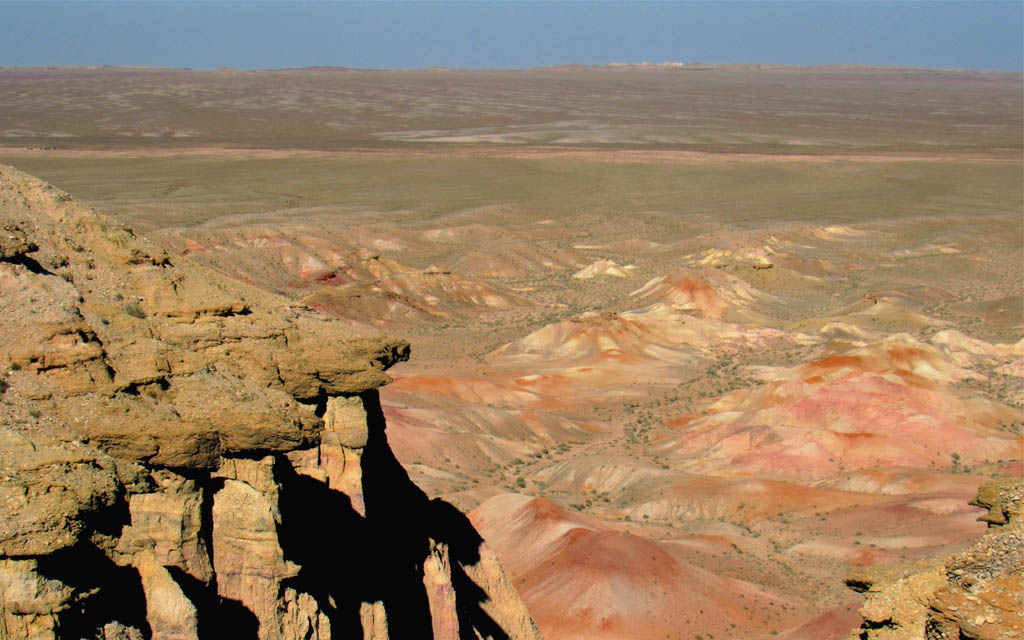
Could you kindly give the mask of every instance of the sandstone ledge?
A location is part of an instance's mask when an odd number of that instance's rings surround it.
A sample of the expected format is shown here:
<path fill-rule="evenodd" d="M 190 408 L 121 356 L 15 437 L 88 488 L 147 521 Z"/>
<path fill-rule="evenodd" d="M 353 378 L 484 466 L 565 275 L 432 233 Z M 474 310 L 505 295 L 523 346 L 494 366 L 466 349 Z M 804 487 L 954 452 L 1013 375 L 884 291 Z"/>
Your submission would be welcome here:
<path fill-rule="evenodd" d="M 56 438 L 88 443 L 120 459 L 178 469 L 214 469 L 221 455 L 254 455 L 312 446 L 318 441 L 321 422 L 315 411 L 329 396 L 360 394 L 390 381 L 384 370 L 409 356 L 407 342 L 359 332 L 281 298 L 217 275 L 184 259 L 174 264 L 162 250 L 110 219 L 68 199 L 65 195 L 16 170 L 0 167 L 0 219 L 6 244 L 0 262 L 0 293 L 4 301 L 0 354 L 6 392 L 5 422 L 16 431 L 49 432 Z"/>
<path fill-rule="evenodd" d="M 5 638 L 248 638 L 428 637 L 537 638 L 536 629 L 494 558 L 465 517 L 449 505 L 430 500 L 413 485 L 388 448 L 376 388 L 390 381 L 385 369 L 409 356 L 407 342 L 356 330 L 288 300 L 217 275 L 184 259 L 174 259 L 121 225 L 23 173 L 0 166 L 0 418 L 0 630 Z"/>

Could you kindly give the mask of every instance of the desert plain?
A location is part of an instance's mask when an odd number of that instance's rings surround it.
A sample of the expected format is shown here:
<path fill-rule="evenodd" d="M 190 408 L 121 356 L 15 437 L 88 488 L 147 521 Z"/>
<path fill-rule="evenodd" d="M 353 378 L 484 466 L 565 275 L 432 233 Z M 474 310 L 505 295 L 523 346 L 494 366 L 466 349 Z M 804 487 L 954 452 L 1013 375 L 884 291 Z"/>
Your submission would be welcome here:
<path fill-rule="evenodd" d="M 984 482 L 1024 475 L 1024 84 L 1020 73 L 884 68 L 626 65 L 510 70 L 374 71 L 328 68 L 269 71 L 88 68 L 0 68 L 0 162 L 34 175 L 127 225 L 168 252 L 365 330 L 405 338 L 413 349 L 380 393 L 390 446 L 418 486 L 464 510 L 501 562 L 545 639 L 848 638 L 861 623 L 862 597 L 843 582 L 852 573 L 923 565 L 970 547 L 986 530 L 970 502 Z"/>

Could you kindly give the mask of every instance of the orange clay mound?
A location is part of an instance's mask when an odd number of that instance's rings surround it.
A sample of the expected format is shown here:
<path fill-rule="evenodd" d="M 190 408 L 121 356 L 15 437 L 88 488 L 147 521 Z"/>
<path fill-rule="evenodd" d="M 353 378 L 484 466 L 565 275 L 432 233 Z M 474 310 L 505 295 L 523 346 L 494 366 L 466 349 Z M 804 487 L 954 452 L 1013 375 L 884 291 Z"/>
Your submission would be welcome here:
<path fill-rule="evenodd" d="M 1015 456 L 1020 440 L 996 427 L 1023 418 L 1021 410 L 976 397 L 961 397 L 946 383 L 969 375 L 941 357 L 940 352 L 901 335 L 796 367 L 763 386 L 730 393 L 711 405 L 707 416 L 679 422 L 682 430 L 662 444 L 663 451 L 692 471 L 753 474 L 799 481 L 822 479 L 849 470 L 890 467 L 947 468 L 954 464 L 972 466 Z"/>
<path fill-rule="evenodd" d="M 637 268 L 633 265 L 628 265 L 622 266 L 614 261 L 606 259 L 601 259 L 593 262 L 587 266 L 573 274 L 572 278 L 579 279 L 589 279 L 601 276 L 606 276 L 620 278 L 627 278 L 631 277 L 631 271 Z"/>
<path fill-rule="evenodd" d="M 749 314 L 756 305 L 772 301 L 772 296 L 756 289 L 743 280 L 717 269 L 679 269 L 666 275 L 654 278 L 630 294 L 640 302 L 648 304 L 658 302 L 698 310 L 711 317 L 728 319 L 750 320 Z M 735 313 L 727 314 L 730 310 Z"/>
<path fill-rule="evenodd" d="M 519 388 L 507 382 L 471 377 L 428 375 L 413 375 L 401 377 L 396 377 L 394 382 L 388 389 L 388 404 L 402 403 L 407 401 L 414 405 L 422 406 L 425 400 L 437 406 L 446 406 L 455 402 L 472 405 L 486 405 L 494 407 L 521 408 L 544 406 L 549 408 L 562 405 L 556 399 L 543 396 L 529 389 Z"/>
<path fill-rule="evenodd" d="M 502 409 L 486 406 L 463 406 L 457 412 L 447 408 L 409 408 L 385 406 L 384 414 L 388 422 L 389 442 L 399 458 L 443 469 L 452 460 L 458 460 L 459 470 L 480 472 L 495 466 L 507 465 L 513 459 L 532 455 L 560 441 L 569 440 L 588 440 L 601 432 L 596 426 L 572 421 L 544 411 Z"/>
<path fill-rule="evenodd" d="M 172 250 L 241 280 L 257 279 L 259 284 L 275 288 L 302 286 L 313 281 L 324 282 L 332 272 L 335 278 L 329 284 L 343 284 L 377 279 L 412 269 L 376 254 L 372 249 L 359 246 L 350 237 L 326 238 L 300 227 L 273 225 L 209 229 L 180 229 L 166 230 L 157 234 L 160 240 Z"/>
<path fill-rule="evenodd" d="M 768 328 L 743 327 L 662 304 L 656 304 L 645 308 L 622 313 L 592 312 L 546 326 L 493 352 L 489 357 L 490 363 L 503 370 L 528 371 L 535 375 L 555 372 L 584 377 L 613 376 L 619 381 L 624 374 L 632 381 L 648 379 L 662 381 L 674 377 L 686 377 L 694 363 L 715 353 L 734 351 L 743 348 L 783 348 L 812 341 L 812 338 Z"/>
<path fill-rule="evenodd" d="M 320 311 L 361 324 L 384 326 L 417 326 L 465 312 L 523 307 L 532 305 L 527 299 L 498 284 L 467 278 L 442 268 L 415 269 L 376 252 L 375 247 L 398 249 L 410 244 L 399 234 L 400 244 L 364 230 L 351 237 L 318 234 L 299 225 L 267 225 L 261 226 L 162 231 L 163 238 L 173 249 L 236 279 L 290 295 L 305 291 L 302 302 Z"/>
<path fill-rule="evenodd" d="M 724 636 L 737 627 L 754 636 L 796 624 L 800 602 L 740 580 L 722 577 L 681 560 L 672 544 L 662 544 L 619 531 L 598 520 L 568 511 L 547 499 L 504 493 L 485 502 L 470 514 L 471 521 L 495 550 L 546 640 L 593 639 L 627 639 L 634 640 L 676 638 L 689 640 L 697 634 Z"/>

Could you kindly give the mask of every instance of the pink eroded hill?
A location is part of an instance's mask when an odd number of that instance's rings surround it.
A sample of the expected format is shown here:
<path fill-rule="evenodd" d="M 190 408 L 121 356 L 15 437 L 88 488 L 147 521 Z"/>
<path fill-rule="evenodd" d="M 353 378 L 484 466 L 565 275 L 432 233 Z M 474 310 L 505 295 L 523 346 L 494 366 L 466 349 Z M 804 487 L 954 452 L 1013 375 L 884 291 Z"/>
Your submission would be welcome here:
<path fill-rule="evenodd" d="M 446 468 L 451 460 L 457 460 L 459 470 L 480 472 L 496 465 L 506 465 L 518 457 L 527 457 L 561 441 L 590 439 L 602 432 L 596 425 L 575 422 L 544 411 L 503 409 L 486 406 L 465 406 L 455 413 L 449 408 L 433 408 L 384 406 L 384 414 L 388 422 L 389 442 L 399 459 L 430 465 L 436 468 Z"/>
<path fill-rule="evenodd" d="M 851 470 L 891 467 L 944 468 L 962 464 L 972 466 L 1015 456 L 1021 443 L 997 426 L 1024 417 L 1020 410 L 977 397 L 962 397 L 947 383 L 973 375 L 955 366 L 934 349 L 905 336 L 895 336 L 884 341 L 795 367 L 768 384 L 727 394 L 710 407 L 708 416 L 677 421 L 682 432 L 669 436 L 661 446 L 663 451 L 692 471 L 753 474 L 799 481 L 813 481 Z"/>
<path fill-rule="evenodd" d="M 581 255 L 570 249 L 546 248 L 518 241 L 496 246 L 488 246 L 486 250 L 466 251 L 452 266 L 459 271 L 475 277 L 498 278 L 520 278 L 555 271 L 562 271 L 579 268 L 587 263 Z"/>
<path fill-rule="evenodd" d="M 519 408 L 554 408 L 562 406 L 564 402 L 556 398 L 539 394 L 533 390 L 516 385 L 510 381 L 490 376 L 486 378 L 437 375 L 408 375 L 395 378 L 387 390 L 388 404 L 408 404 L 414 406 L 422 406 L 426 401 L 435 406 L 449 406 L 454 403 L 466 405 L 483 405 L 495 407 Z"/>
<path fill-rule="evenodd" d="M 550 246 L 541 240 L 548 241 L 555 237 L 573 236 L 575 232 L 555 224 L 551 221 L 542 221 L 537 223 L 516 225 L 509 228 L 480 223 L 439 227 L 421 232 L 421 239 L 439 246 L 456 248 L 458 257 L 451 264 L 453 269 L 470 277 L 493 278 L 521 278 L 533 275 L 579 268 L 587 262 L 575 249 Z M 505 219 L 509 216 L 510 212 L 496 208 L 492 213 Z M 470 216 L 482 213 L 478 211 L 465 213 Z"/>
<path fill-rule="evenodd" d="M 374 249 L 360 246 L 352 237 L 327 237 L 299 226 L 258 225 L 204 229 L 168 229 L 155 234 L 159 241 L 173 251 L 186 255 L 239 279 L 257 277 L 260 284 L 277 288 L 299 284 L 320 278 L 331 271 L 335 273 L 335 284 L 371 280 L 413 270 L 390 259 L 379 256 Z"/>
<path fill-rule="evenodd" d="M 746 582 L 717 575 L 682 560 L 674 545 L 655 542 L 620 531 L 594 518 L 565 510 L 550 500 L 514 494 L 503 494 L 489 499 L 469 515 L 473 523 L 496 552 L 547 640 L 676 638 L 689 640 L 698 634 L 725 636 L 737 628 L 752 636 L 793 626 L 798 622 L 803 603 Z"/>
<path fill-rule="evenodd" d="M 658 381 L 687 376 L 696 363 L 718 353 L 747 348 L 784 348 L 815 339 L 768 328 L 743 327 L 662 304 L 656 304 L 645 308 L 621 313 L 593 312 L 548 325 L 493 352 L 488 359 L 500 370 L 527 371 L 536 374 L 558 373 L 586 378 L 606 377 L 620 381 L 624 375 L 633 381 L 649 378 Z"/>
<path fill-rule="evenodd" d="M 696 267 L 734 267 L 739 266 L 757 269 L 767 269 L 776 268 L 787 269 L 797 274 L 817 278 L 837 276 L 857 268 L 852 265 L 839 266 L 828 260 L 817 258 L 808 258 L 795 253 L 779 250 L 776 246 L 784 243 L 774 236 L 769 236 L 770 245 L 754 246 L 747 244 L 741 244 L 732 249 L 706 249 L 698 253 L 682 256 L 683 260 Z"/>
<path fill-rule="evenodd" d="M 908 334 L 896 334 L 877 342 L 830 355 L 794 368 L 784 379 L 814 381 L 818 379 L 831 379 L 861 373 L 893 373 L 906 379 L 908 383 L 920 386 L 978 377 L 975 373 L 961 368 L 935 347 L 920 342 Z"/>
<path fill-rule="evenodd" d="M 776 636 L 780 640 L 824 640 L 828 638 L 843 639 L 848 638 L 851 630 L 856 628 L 863 621 L 858 611 L 861 605 L 859 602 L 830 609 L 795 628 Z"/>
<path fill-rule="evenodd" d="M 380 279 L 333 286 L 345 282 L 338 270 L 327 271 L 316 279 L 325 286 L 316 287 L 302 298 L 302 302 L 320 311 L 356 322 L 370 321 L 372 325 L 405 327 L 418 325 L 461 314 L 485 310 L 502 310 L 533 305 L 530 301 L 503 287 L 463 278 L 452 273 L 428 268 L 426 271 L 408 271 Z"/>
<path fill-rule="evenodd" d="M 371 286 L 392 293 L 424 301 L 440 309 L 450 309 L 462 307 L 472 307 L 496 309 L 531 306 L 529 301 L 499 285 L 485 283 L 461 277 L 448 271 L 430 268 L 421 272 L 407 272 L 380 279 Z"/>
<path fill-rule="evenodd" d="M 956 330 L 944 330 L 931 337 L 930 342 L 935 345 L 955 363 L 959 366 L 969 366 L 977 361 L 988 364 L 997 363 L 1003 359 L 1019 362 L 1024 358 L 1024 338 L 1012 344 L 991 344 L 984 341 L 972 338 Z"/>
<path fill-rule="evenodd" d="M 864 329 L 890 331 L 909 331 L 916 332 L 926 328 L 944 325 L 945 322 L 918 312 L 915 308 L 917 305 L 908 300 L 883 296 L 875 297 L 870 294 L 852 304 L 834 311 L 823 320 L 839 320 L 859 326 Z M 800 324 L 814 324 L 815 319 L 809 319 Z M 824 319 L 817 319 L 819 323 Z"/>
<path fill-rule="evenodd" d="M 162 240 L 172 248 L 233 278 L 292 295 L 305 293 L 302 301 L 313 308 L 360 324 L 414 326 L 435 322 L 459 313 L 531 306 L 530 300 L 498 284 L 467 278 L 440 268 L 415 269 L 376 252 L 376 246 L 390 247 L 383 235 L 360 231 L 351 237 L 314 233 L 301 226 L 272 225 L 268 226 L 162 231 Z"/>
<path fill-rule="evenodd" d="M 812 524 L 815 539 L 849 542 L 849 536 L 873 519 L 878 525 L 875 529 L 900 540 L 903 546 L 945 544 L 967 534 L 977 513 L 966 504 L 981 481 L 974 476 L 937 473 L 907 468 L 854 472 L 811 486 L 751 477 L 696 475 L 656 466 L 633 457 L 603 452 L 577 455 L 541 470 L 533 477 L 550 489 L 573 495 L 597 495 L 609 498 L 600 507 L 610 515 L 629 516 L 636 522 L 671 523 L 683 521 L 733 519 L 754 527 L 765 526 L 777 516 L 812 519 L 819 514 L 829 514 L 830 527 L 825 531 Z M 927 532 L 936 539 L 907 542 L 908 538 L 919 537 L 921 519 L 928 519 Z M 728 535 L 741 547 L 752 542 L 736 529 Z"/>
<path fill-rule="evenodd" d="M 656 242 L 636 237 L 626 239 L 610 243 L 600 244 L 580 244 L 574 245 L 574 248 L 584 250 L 597 250 L 633 254 L 645 252 L 667 246 Z"/>
<path fill-rule="evenodd" d="M 747 282 L 717 269 L 695 268 L 677 269 L 666 275 L 654 278 L 630 294 L 642 303 L 662 303 L 698 310 L 711 317 L 747 321 L 756 313 L 756 306 L 773 300 L 772 296 L 756 289 Z"/>

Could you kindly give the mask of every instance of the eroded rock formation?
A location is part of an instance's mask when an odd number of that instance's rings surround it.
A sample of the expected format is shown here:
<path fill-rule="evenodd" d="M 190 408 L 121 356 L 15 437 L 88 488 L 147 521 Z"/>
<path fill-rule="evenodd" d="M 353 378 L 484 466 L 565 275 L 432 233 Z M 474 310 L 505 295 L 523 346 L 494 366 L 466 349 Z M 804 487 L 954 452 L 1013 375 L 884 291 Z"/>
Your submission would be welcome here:
<path fill-rule="evenodd" d="M 279 297 L 219 277 L 185 259 L 175 261 L 122 226 L 39 181 L 7 167 L 0 167 L 0 422 L 0 638 L 263 638 L 537 638 L 535 626 L 495 559 L 464 515 L 446 503 L 430 500 L 409 479 L 388 446 L 376 388 L 390 380 L 384 370 L 407 357 L 409 346 L 402 341 L 361 333 Z"/>
<path fill-rule="evenodd" d="M 883 572 L 866 570 L 848 577 L 846 583 L 856 590 L 866 592 L 866 602 L 861 611 L 865 623 L 850 637 L 866 640 L 896 640 L 924 638 L 928 640 L 1008 640 L 1024 637 L 1024 522 L 1021 517 L 1024 506 L 1024 481 L 1000 480 L 983 485 L 972 504 L 989 510 L 978 519 L 989 523 L 990 530 L 980 541 L 965 551 L 945 559 L 910 568 L 890 567 Z"/>

